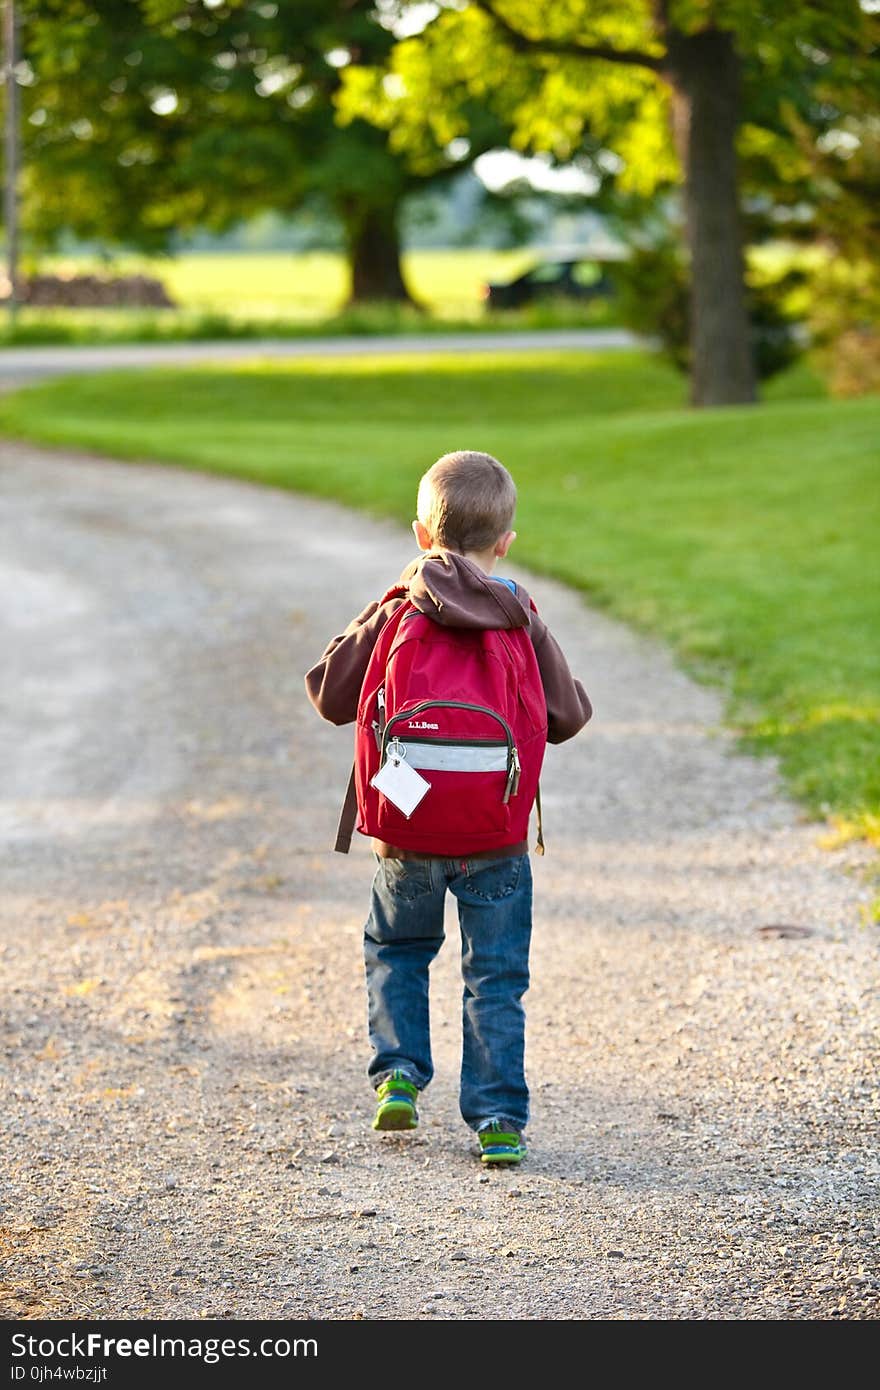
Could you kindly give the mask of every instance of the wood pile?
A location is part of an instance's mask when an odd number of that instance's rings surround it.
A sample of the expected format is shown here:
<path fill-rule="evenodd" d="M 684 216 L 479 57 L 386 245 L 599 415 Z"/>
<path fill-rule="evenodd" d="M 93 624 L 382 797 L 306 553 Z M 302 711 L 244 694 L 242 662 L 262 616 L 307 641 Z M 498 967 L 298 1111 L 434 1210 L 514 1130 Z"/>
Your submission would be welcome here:
<path fill-rule="evenodd" d="M 67 275 L 61 274 L 40 274 L 22 278 L 19 283 L 19 303 L 32 307 L 89 307 L 166 308 L 175 306 L 162 282 L 150 276 L 139 274 L 110 277 L 88 274 Z M 4 277 L 0 277 L 0 300 L 9 297 L 9 281 Z"/>

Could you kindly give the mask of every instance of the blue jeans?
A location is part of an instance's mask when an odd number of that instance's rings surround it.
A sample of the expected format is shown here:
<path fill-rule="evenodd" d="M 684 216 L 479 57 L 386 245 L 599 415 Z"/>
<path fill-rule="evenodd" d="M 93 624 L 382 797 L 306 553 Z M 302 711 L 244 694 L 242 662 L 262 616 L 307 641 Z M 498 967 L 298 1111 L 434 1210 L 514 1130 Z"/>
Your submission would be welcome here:
<path fill-rule="evenodd" d="M 520 1132 L 527 1125 L 529 1096 L 524 1073 L 524 1011 L 521 1000 L 530 983 L 528 961 L 531 930 L 532 880 L 528 855 L 502 859 L 380 859 L 372 887 L 370 912 L 365 929 L 365 957 L 370 1039 L 373 1052 L 368 1074 L 376 1086 L 397 1068 L 407 1072 L 421 1090 L 433 1077 L 429 1024 L 429 968 L 444 940 L 444 904 L 447 887 L 457 899 L 462 948 L 463 1003 L 460 1108 L 464 1121 L 474 1129 L 495 1117 Z"/>

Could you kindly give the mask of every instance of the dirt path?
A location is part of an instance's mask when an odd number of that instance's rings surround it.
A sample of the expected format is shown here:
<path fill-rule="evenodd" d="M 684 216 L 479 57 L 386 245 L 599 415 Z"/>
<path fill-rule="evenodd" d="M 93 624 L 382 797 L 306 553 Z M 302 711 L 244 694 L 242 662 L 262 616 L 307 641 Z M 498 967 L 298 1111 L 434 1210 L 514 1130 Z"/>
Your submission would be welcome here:
<path fill-rule="evenodd" d="M 736 755 L 720 727 L 718 698 L 678 673 L 664 653 L 543 580 L 530 585 L 597 706 L 589 733 L 549 756 L 545 784 L 548 857 L 535 861 L 537 908 L 527 1053 L 534 1111 L 529 1162 L 519 1173 L 481 1173 L 456 1107 L 459 996 L 454 925 L 433 977 L 437 1075 L 416 1136 L 375 1136 L 369 1128 L 360 937 L 372 860 L 363 842 L 347 861 L 328 850 L 350 754 L 350 735 L 321 724 L 305 702 L 300 675 L 335 630 L 411 556 L 406 534 L 308 500 L 160 468 L 125 466 L 5 444 L 2 448 L 2 920 L 0 1295 L 6 1317 L 863 1318 L 878 1313 L 877 930 L 861 924 L 860 850 L 826 853 L 779 792 L 772 765 Z M 759 933 L 780 921 L 809 929 L 797 940 Z"/>

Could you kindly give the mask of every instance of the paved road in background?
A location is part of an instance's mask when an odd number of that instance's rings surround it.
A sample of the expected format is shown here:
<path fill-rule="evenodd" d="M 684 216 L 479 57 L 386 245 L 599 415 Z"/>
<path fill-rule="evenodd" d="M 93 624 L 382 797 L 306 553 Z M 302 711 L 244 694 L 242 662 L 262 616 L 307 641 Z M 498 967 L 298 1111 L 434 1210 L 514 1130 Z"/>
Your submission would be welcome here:
<path fill-rule="evenodd" d="M 588 330 L 559 330 L 512 333 L 482 333 L 437 335 L 361 336 L 290 339 L 266 339 L 109 345 L 90 347 L 66 346 L 0 349 L 0 386 L 8 389 L 52 376 L 154 366 L 187 365 L 209 362 L 234 362 L 256 358 L 275 360 L 321 356 L 368 356 L 392 353 L 433 354 L 449 352 L 526 351 L 542 348 L 560 350 L 590 350 L 623 349 L 637 346 L 639 339 L 619 328 Z"/>

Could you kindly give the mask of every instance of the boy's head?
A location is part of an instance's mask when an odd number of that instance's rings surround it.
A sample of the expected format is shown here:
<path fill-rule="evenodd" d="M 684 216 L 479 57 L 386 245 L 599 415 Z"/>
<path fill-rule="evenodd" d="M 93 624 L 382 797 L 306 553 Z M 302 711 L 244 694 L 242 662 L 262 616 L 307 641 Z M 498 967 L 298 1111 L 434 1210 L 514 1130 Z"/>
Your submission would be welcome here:
<path fill-rule="evenodd" d="M 424 474 L 419 485 L 417 505 L 417 518 L 413 526 L 417 541 L 423 550 L 439 548 L 481 558 L 489 564 L 506 554 L 516 534 L 511 530 L 516 504 L 516 487 L 507 469 L 491 455 L 474 451 L 456 451 L 443 456 Z"/>

